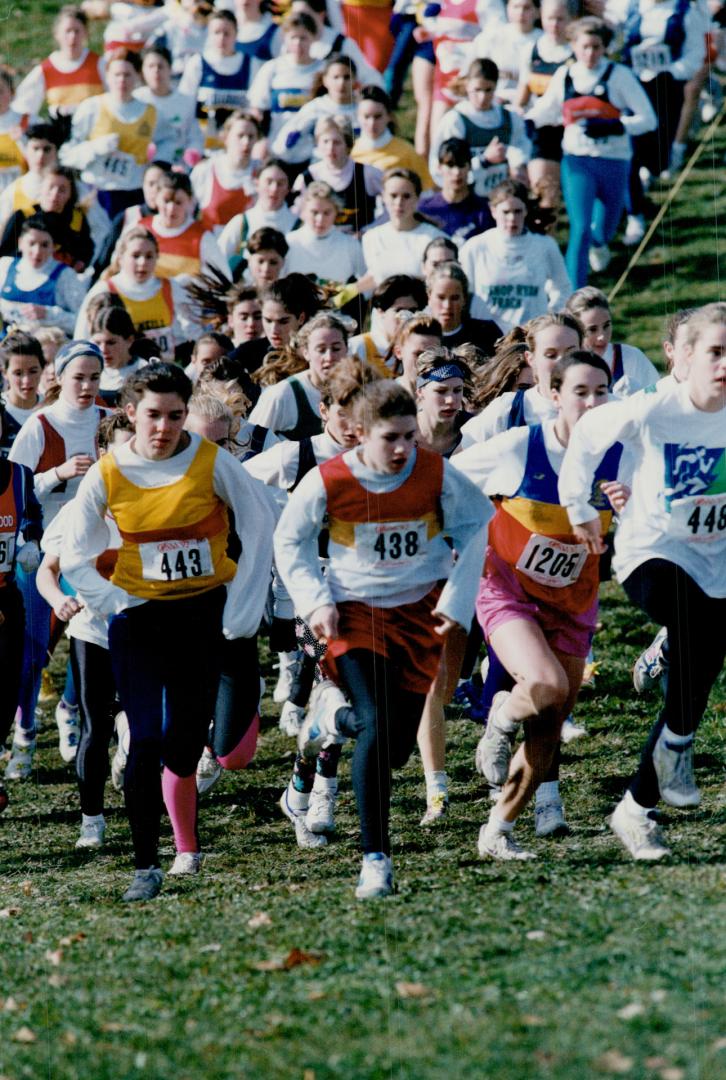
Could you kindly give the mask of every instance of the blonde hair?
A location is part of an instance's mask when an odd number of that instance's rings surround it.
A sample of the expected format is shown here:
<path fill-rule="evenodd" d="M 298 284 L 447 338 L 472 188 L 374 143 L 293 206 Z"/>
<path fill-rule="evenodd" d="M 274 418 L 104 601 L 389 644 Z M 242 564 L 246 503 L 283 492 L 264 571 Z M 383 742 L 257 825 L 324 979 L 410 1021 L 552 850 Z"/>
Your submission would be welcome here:
<path fill-rule="evenodd" d="M 316 143 L 321 136 L 328 132 L 336 132 L 342 136 L 349 150 L 353 147 L 355 140 L 352 125 L 346 116 L 338 115 L 323 117 L 318 120 L 314 129 L 314 139 Z"/>
<path fill-rule="evenodd" d="M 520 329 L 523 337 L 517 339 L 512 336 L 512 343 L 517 340 L 523 340 L 531 352 L 535 352 L 536 344 L 536 337 L 544 330 L 551 326 L 555 326 L 572 329 L 578 336 L 580 346 L 583 340 L 584 332 L 581 324 L 575 316 L 566 312 L 552 312 L 535 317 L 530 320 Z M 503 339 L 507 344 L 511 343 L 507 339 Z"/>
<path fill-rule="evenodd" d="M 300 202 L 300 212 L 311 199 L 316 198 L 330 202 L 335 207 L 336 215 L 343 209 L 343 202 L 330 185 L 323 181 L 316 180 L 307 185 L 302 194 Z"/>
<path fill-rule="evenodd" d="M 344 316 L 340 316 L 328 311 L 322 310 L 305 322 L 296 333 L 293 340 L 294 348 L 300 351 L 306 350 L 311 336 L 314 331 L 320 329 L 329 329 L 339 331 L 347 347 L 350 332 L 351 320 Z"/>
<path fill-rule="evenodd" d="M 714 302 L 696 309 L 692 315 L 687 319 L 685 334 L 685 344 L 692 348 L 704 330 L 711 325 L 726 325 L 726 302 Z"/>
<path fill-rule="evenodd" d="M 137 225 L 122 234 L 117 243 L 109 266 L 101 275 L 101 279 L 107 279 L 119 273 L 121 260 L 129 246 L 134 240 L 143 240 L 152 244 L 158 257 L 159 247 L 157 239 L 151 231 L 143 226 Z"/>
<path fill-rule="evenodd" d="M 233 413 L 221 395 L 211 388 L 208 384 L 195 389 L 189 401 L 188 411 L 210 422 L 225 421 L 231 426 L 234 420 Z"/>

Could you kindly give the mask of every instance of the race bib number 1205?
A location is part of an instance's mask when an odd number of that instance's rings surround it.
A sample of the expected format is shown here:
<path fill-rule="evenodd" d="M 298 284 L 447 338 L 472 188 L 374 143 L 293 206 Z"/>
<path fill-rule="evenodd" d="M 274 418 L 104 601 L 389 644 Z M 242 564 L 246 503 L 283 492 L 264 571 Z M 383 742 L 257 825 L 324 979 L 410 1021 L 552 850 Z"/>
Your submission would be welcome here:
<path fill-rule="evenodd" d="M 587 548 L 580 544 L 568 544 L 533 533 L 524 549 L 516 565 L 517 569 L 538 584 L 554 588 L 563 588 L 573 584 L 578 579 L 587 557 Z"/>

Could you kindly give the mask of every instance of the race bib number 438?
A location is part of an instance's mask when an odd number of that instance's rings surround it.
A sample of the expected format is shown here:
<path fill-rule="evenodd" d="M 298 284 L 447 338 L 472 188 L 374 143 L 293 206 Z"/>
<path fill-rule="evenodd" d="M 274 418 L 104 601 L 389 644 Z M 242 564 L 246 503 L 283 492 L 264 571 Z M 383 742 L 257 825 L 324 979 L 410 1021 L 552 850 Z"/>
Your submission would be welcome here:
<path fill-rule="evenodd" d="M 582 544 L 566 544 L 550 538 L 532 534 L 516 565 L 517 569 L 538 584 L 556 588 L 563 588 L 573 584 L 578 579 L 587 558 L 587 548 Z"/>
<path fill-rule="evenodd" d="M 213 576 L 213 565 L 210 546 L 207 539 L 200 540 L 162 540 L 155 542 L 140 543 L 139 547 L 142 564 L 142 575 L 145 580 L 170 583 L 190 579 Z"/>
<path fill-rule="evenodd" d="M 407 521 L 403 522 L 368 523 L 357 525 L 355 530 L 356 550 L 360 560 L 368 566 L 401 565 L 425 554 L 427 546 L 428 526 L 425 521 Z"/>

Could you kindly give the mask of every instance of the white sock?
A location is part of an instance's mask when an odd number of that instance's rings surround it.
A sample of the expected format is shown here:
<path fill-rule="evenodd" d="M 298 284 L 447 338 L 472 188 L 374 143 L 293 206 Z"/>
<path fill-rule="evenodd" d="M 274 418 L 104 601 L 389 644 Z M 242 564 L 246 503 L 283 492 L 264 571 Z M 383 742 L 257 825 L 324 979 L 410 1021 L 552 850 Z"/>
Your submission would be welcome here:
<path fill-rule="evenodd" d="M 97 815 L 90 815 L 82 814 L 82 825 L 89 825 L 101 823 L 105 824 L 105 820 L 103 814 Z"/>
<path fill-rule="evenodd" d="M 542 782 L 536 790 L 535 797 L 535 804 L 539 806 L 547 803 L 560 802 L 560 798 L 559 781 Z"/>
<path fill-rule="evenodd" d="M 333 794 L 337 794 L 338 788 L 338 782 L 337 777 L 325 777 L 316 773 L 313 786 L 313 791 L 319 792 L 323 791 L 328 792 Z"/>
<path fill-rule="evenodd" d="M 494 722 L 495 727 L 503 732 L 509 733 L 513 733 L 519 728 L 521 721 L 513 719 L 510 715 L 509 710 L 511 698 L 507 698 L 506 702 L 498 706 L 495 713 Z"/>
<path fill-rule="evenodd" d="M 307 811 L 309 803 L 309 793 L 305 792 L 301 792 L 295 789 L 291 779 L 286 793 L 287 803 L 290 810 L 296 814 L 303 814 Z"/>
<path fill-rule="evenodd" d="M 681 735 L 674 733 L 666 724 L 662 730 L 660 738 L 661 738 L 673 747 L 684 746 L 692 743 L 694 737 L 692 733 L 685 735 Z"/>
<path fill-rule="evenodd" d="M 656 808 L 654 807 L 644 807 L 637 803 L 629 789 L 625 794 L 622 801 L 627 813 L 632 817 L 637 818 L 644 818 Z"/>
<path fill-rule="evenodd" d="M 514 830 L 515 821 L 510 822 L 505 820 L 497 813 L 495 809 L 491 809 L 486 828 L 487 833 L 510 833 Z"/>
<path fill-rule="evenodd" d="M 427 798 L 440 793 L 447 795 L 448 791 L 447 775 L 445 771 L 430 770 L 425 772 L 425 781 Z"/>

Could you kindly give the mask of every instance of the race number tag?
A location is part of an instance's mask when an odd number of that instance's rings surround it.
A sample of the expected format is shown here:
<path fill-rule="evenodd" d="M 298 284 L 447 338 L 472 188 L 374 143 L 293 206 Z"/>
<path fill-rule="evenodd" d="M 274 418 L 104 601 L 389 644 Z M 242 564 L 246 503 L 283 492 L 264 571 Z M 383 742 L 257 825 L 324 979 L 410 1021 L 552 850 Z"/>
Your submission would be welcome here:
<path fill-rule="evenodd" d="M 142 576 L 146 580 L 170 583 L 190 579 L 212 576 L 214 571 L 209 541 L 205 539 L 196 540 L 173 540 L 139 543 L 142 565 Z"/>
<path fill-rule="evenodd" d="M 656 74 L 667 69 L 671 62 L 671 50 L 666 44 L 659 45 L 642 45 L 633 49 L 631 53 L 632 68 L 637 75 L 647 70 Z"/>
<path fill-rule="evenodd" d="M 581 544 L 566 544 L 548 537 L 532 534 L 516 565 L 517 569 L 538 584 L 554 588 L 563 588 L 573 584 L 577 581 L 587 558 L 587 548 Z"/>
<path fill-rule="evenodd" d="M 412 560 L 425 555 L 428 542 L 428 524 L 424 521 L 406 521 L 402 522 L 368 523 L 357 525 L 355 530 L 356 552 L 361 562 L 367 567 L 401 565 L 410 564 Z"/>
<path fill-rule="evenodd" d="M 0 573 L 5 573 L 12 570 L 15 550 L 15 533 L 4 532 L 0 532 Z"/>
<path fill-rule="evenodd" d="M 489 193 L 496 187 L 509 178 L 509 166 L 506 161 L 498 164 L 491 165 L 487 164 L 482 155 L 482 169 L 474 172 L 476 193 L 480 195 L 485 195 Z"/>
<path fill-rule="evenodd" d="M 714 543 L 726 541 L 726 493 L 714 495 L 694 496 L 678 500 L 673 500 L 670 505 L 670 517 L 668 533 L 672 537 L 694 543 Z"/>
<path fill-rule="evenodd" d="M 131 166 L 134 162 L 132 156 L 125 154 L 111 154 L 103 160 L 103 167 L 105 171 L 120 179 L 126 178 L 130 172 Z"/>

